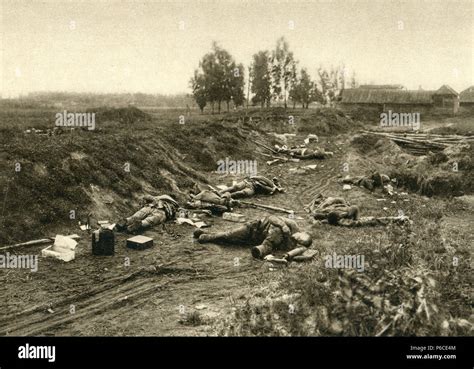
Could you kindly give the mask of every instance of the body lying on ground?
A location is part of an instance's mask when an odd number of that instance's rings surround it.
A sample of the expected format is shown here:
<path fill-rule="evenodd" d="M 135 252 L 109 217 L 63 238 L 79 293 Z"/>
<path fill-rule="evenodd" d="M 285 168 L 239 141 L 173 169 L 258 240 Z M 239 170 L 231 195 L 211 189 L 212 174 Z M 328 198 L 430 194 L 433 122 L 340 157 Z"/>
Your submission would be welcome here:
<path fill-rule="evenodd" d="M 209 210 L 214 214 L 221 214 L 224 212 L 231 211 L 233 207 L 239 206 L 238 200 L 231 199 L 230 195 L 220 195 L 218 191 L 210 190 L 203 190 L 196 195 L 190 194 L 191 200 L 187 202 L 187 207 L 192 209 Z"/>
<path fill-rule="evenodd" d="M 333 212 L 337 214 L 340 219 L 346 218 L 356 220 L 359 216 L 359 209 L 356 205 L 352 205 L 343 198 L 339 197 L 326 197 L 322 194 L 318 194 L 311 202 L 306 208 L 313 218 L 317 220 L 327 220 L 328 215 Z"/>
<path fill-rule="evenodd" d="M 150 228 L 157 225 L 176 218 L 176 214 L 180 206 L 171 196 L 165 195 L 155 196 L 147 195 L 143 197 L 143 201 L 146 205 L 129 217 L 124 218 L 117 223 L 117 230 L 125 230 L 132 233 Z"/>
<path fill-rule="evenodd" d="M 313 149 L 304 147 L 300 148 L 288 148 L 285 146 L 281 146 L 275 145 L 275 150 L 279 153 L 285 154 L 290 156 L 296 158 L 304 160 L 309 159 L 325 159 L 333 156 L 333 152 L 326 151 L 323 149 Z"/>
<path fill-rule="evenodd" d="M 311 236 L 307 233 L 301 232 L 296 222 L 287 218 L 275 216 L 266 216 L 266 217 L 246 223 L 231 230 L 219 232 L 208 233 L 201 229 L 195 231 L 194 235 L 198 240 L 199 243 L 206 243 L 210 242 L 225 245 L 235 245 L 252 246 L 251 252 L 253 257 L 261 259 L 277 250 L 289 251 L 299 249 L 299 253 L 303 253 L 312 243 Z M 292 258 L 298 254 L 291 253 Z"/>
<path fill-rule="evenodd" d="M 347 176 L 340 181 L 344 184 L 350 184 L 358 186 L 363 187 L 371 191 L 377 188 L 382 188 L 383 190 L 387 190 L 386 186 L 390 184 L 390 179 L 389 175 L 381 174 L 378 172 L 373 172 L 372 174 L 365 176 L 359 176 L 351 177 Z"/>
<path fill-rule="evenodd" d="M 218 192 L 219 195 L 226 197 L 230 197 L 233 199 L 250 197 L 256 194 L 262 194 L 271 195 L 277 192 L 283 192 L 283 190 L 280 186 L 277 178 L 275 177 L 271 180 L 263 176 L 250 176 L 237 183 Z"/>
<path fill-rule="evenodd" d="M 392 223 L 398 224 L 402 224 L 406 222 L 410 222 L 409 218 L 405 216 L 389 217 L 376 217 L 370 216 L 360 217 L 360 212 L 358 206 L 352 205 L 344 199 L 339 197 L 326 197 L 319 193 L 306 208 L 314 219 L 329 224 L 350 227 L 375 226 L 385 226 Z"/>
<path fill-rule="evenodd" d="M 401 215 L 394 217 L 395 216 L 387 217 L 375 217 L 371 216 L 363 217 L 356 219 L 339 218 L 338 213 L 330 213 L 328 216 L 327 223 L 334 225 L 349 227 L 377 226 L 386 226 L 390 224 L 398 224 L 400 225 L 411 221 L 409 217 Z"/>

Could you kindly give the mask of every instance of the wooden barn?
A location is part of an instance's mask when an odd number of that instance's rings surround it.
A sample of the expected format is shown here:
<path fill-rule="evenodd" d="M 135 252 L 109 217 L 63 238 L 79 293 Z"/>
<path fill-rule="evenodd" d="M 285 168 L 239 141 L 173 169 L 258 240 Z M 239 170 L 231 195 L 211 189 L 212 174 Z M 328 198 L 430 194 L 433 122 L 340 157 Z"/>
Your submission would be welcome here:
<path fill-rule="evenodd" d="M 399 87 L 387 88 L 369 88 L 365 86 L 353 89 L 346 89 L 341 92 L 339 105 L 343 110 L 361 109 L 361 108 L 379 112 L 385 112 L 390 110 L 394 112 L 415 112 L 426 113 L 435 111 L 439 111 L 454 114 L 458 111 L 459 105 L 459 98 L 457 93 L 453 89 L 446 85 L 435 91 L 421 90 L 405 90 Z"/>
<path fill-rule="evenodd" d="M 340 104 L 342 108 L 346 109 L 357 108 L 365 108 L 382 112 L 390 110 L 400 112 L 420 112 L 430 110 L 433 104 L 432 97 L 434 91 L 411 91 L 399 89 L 379 89 L 357 88 L 355 89 L 346 89 L 342 91 Z"/>
<path fill-rule="evenodd" d="M 405 88 L 404 87 L 403 85 L 395 84 L 376 85 L 371 84 L 373 85 L 360 85 L 359 88 L 366 89 L 388 89 L 393 90 L 393 89 L 397 90 L 401 90 Z"/>
<path fill-rule="evenodd" d="M 465 90 L 460 93 L 460 106 L 464 108 L 473 109 L 474 109 L 474 86 L 471 86 Z"/>
<path fill-rule="evenodd" d="M 457 113 L 459 106 L 459 96 L 457 92 L 453 89 L 447 85 L 443 85 L 441 88 L 434 92 L 433 97 L 433 102 L 435 107 L 453 109 L 453 113 Z"/>

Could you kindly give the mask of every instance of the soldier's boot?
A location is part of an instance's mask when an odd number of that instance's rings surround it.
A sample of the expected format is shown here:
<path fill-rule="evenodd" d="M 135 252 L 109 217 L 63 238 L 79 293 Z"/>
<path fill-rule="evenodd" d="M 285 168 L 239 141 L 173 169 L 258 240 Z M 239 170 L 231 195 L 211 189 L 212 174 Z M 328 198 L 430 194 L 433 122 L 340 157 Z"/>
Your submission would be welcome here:
<path fill-rule="evenodd" d="M 240 207 L 240 201 L 238 200 L 230 199 L 227 206 L 229 207 L 227 208 Z"/>
<path fill-rule="evenodd" d="M 272 247 L 266 244 L 261 244 L 263 245 L 256 246 L 251 249 L 251 253 L 253 257 L 259 259 L 263 259 L 264 257 L 272 252 Z"/>
<path fill-rule="evenodd" d="M 203 243 L 212 242 L 215 238 L 214 236 L 209 234 L 204 233 L 200 235 L 197 240 L 198 240 L 199 243 Z"/>
<path fill-rule="evenodd" d="M 142 223 L 140 220 L 136 220 L 131 223 L 131 224 L 127 226 L 127 232 L 132 234 L 138 232 L 142 227 Z"/>
<path fill-rule="evenodd" d="M 205 233 L 205 231 L 201 229 L 196 229 L 193 233 L 193 237 L 195 238 L 199 238 L 201 235 Z"/>
<path fill-rule="evenodd" d="M 337 225 L 340 219 L 340 216 L 338 212 L 332 211 L 334 212 L 330 212 L 327 217 L 327 220 L 330 225 Z"/>
<path fill-rule="evenodd" d="M 125 230 L 127 226 L 127 222 L 126 218 L 122 218 L 116 223 L 116 227 L 117 231 L 121 231 Z"/>

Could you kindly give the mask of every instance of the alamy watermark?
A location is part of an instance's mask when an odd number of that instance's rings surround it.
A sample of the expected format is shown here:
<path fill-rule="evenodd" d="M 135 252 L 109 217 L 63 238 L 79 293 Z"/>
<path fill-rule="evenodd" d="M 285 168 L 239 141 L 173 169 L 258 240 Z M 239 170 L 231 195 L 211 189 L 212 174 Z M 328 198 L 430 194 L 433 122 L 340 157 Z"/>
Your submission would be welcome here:
<path fill-rule="evenodd" d="M 55 346 L 41 346 L 31 345 L 27 343 L 26 344 L 18 347 L 18 359 L 46 359 L 50 362 L 55 362 Z"/>
<path fill-rule="evenodd" d="M 257 160 L 233 160 L 226 157 L 225 160 L 221 160 L 217 161 L 217 173 L 222 174 L 229 174 L 246 175 L 253 176 L 257 175 Z"/>
<path fill-rule="evenodd" d="M 410 113 L 412 112 L 404 113 L 392 112 L 390 109 L 388 112 L 384 112 L 380 114 L 380 123 L 381 127 L 412 127 L 413 130 L 419 130 L 421 123 L 420 113 Z"/>
<path fill-rule="evenodd" d="M 55 118 L 55 126 L 62 127 L 86 127 L 90 130 L 95 130 L 95 113 L 72 113 L 65 110 L 62 112 L 56 113 Z"/>
<path fill-rule="evenodd" d="M 364 268 L 365 256 L 363 255 L 339 255 L 334 252 L 332 255 L 326 255 L 324 259 L 326 268 L 345 269 L 354 269 L 359 272 L 363 272 Z"/>
<path fill-rule="evenodd" d="M 30 269 L 31 272 L 37 272 L 38 268 L 38 255 L 16 255 L 6 252 L 5 255 L 0 255 L 0 269 Z"/>

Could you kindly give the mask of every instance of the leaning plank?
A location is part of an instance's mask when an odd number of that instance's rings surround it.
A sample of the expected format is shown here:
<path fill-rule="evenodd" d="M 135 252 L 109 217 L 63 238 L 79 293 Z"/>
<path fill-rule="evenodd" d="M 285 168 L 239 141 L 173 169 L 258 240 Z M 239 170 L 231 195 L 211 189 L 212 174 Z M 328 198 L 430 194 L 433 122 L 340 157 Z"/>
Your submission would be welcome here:
<path fill-rule="evenodd" d="M 51 237 L 49 238 L 33 240 L 21 243 L 14 244 L 1 247 L 0 246 L 0 251 L 15 248 L 32 246 L 36 245 L 40 245 L 50 243 L 54 241 L 55 237 Z M 80 236 L 79 236 L 75 234 L 73 235 L 66 236 L 76 240 L 81 238 L 80 237 Z"/>

